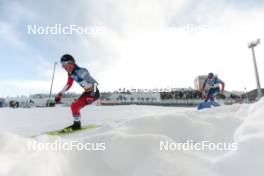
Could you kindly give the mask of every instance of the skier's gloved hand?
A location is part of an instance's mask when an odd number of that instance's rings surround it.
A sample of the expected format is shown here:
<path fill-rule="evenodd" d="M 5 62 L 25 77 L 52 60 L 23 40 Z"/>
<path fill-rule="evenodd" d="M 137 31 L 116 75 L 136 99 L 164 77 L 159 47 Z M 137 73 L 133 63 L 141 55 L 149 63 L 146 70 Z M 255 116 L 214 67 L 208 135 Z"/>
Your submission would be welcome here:
<path fill-rule="evenodd" d="M 85 88 L 85 92 L 90 94 L 91 93 L 93 92 L 93 88 L 91 87 L 87 88 Z"/>
<path fill-rule="evenodd" d="M 60 93 L 55 96 L 55 101 L 57 104 L 61 103 L 62 94 Z"/>

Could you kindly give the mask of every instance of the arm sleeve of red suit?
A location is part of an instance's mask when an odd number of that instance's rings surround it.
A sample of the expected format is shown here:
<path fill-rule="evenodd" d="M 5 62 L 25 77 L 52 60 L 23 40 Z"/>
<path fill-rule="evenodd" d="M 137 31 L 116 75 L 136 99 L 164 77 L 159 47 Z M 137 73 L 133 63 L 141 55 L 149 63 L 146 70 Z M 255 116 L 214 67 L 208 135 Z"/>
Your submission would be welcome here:
<path fill-rule="evenodd" d="M 217 82 L 218 83 L 222 85 L 221 91 L 223 92 L 225 87 L 225 83 L 220 79 L 218 79 Z"/>
<path fill-rule="evenodd" d="M 222 85 L 222 89 L 221 90 L 223 94 L 225 87 L 225 83 L 223 81 L 221 84 Z"/>
<path fill-rule="evenodd" d="M 67 83 L 64 87 L 60 92 L 60 94 L 64 94 L 66 91 L 70 89 L 73 83 L 73 78 L 69 75 L 68 74 L 68 79 Z"/>

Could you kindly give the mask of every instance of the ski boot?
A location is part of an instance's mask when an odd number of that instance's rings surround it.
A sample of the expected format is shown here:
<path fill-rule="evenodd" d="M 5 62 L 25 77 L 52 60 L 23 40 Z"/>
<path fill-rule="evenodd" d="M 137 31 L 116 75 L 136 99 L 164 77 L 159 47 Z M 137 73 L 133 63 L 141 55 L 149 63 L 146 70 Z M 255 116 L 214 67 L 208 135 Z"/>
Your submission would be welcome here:
<path fill-rule="evenodd" d="M 71 125 L 63 129 L 62 132 L 66 132 L 64 133 L 70 132 L 76 130 L 80 130 L 81 128 L 81 122 L 79 121 L 73 121 L 75 122 Z"/>

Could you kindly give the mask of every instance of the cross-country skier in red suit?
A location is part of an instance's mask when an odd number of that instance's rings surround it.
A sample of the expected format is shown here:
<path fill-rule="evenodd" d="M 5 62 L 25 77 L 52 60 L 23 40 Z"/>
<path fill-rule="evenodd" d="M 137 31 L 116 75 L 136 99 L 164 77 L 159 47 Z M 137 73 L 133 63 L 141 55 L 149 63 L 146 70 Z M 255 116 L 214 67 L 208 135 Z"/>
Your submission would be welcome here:
<path fill-rule="evenodd" d="M 60 63 L 61 62 L 63 68 L 67 71 L 68 75 L 68 79 L 67 83 L 61 91 L 56 95 L 55 99 L 56 103 L 60 103 L 61 99 L 66 91 L 70 89 L 73 83 L 73 81 L 77 82 L 84 90 L 84 91 L 80 97 L 75 101 L 71 104 L 71 108 L 73 119 L 73 125 L 66 127 L 69 129 L 76 130 L 81 128 L 81 118 L 80 109 L 93 102 L 99 98 L 100 97 L 100 93 L 98 88 L 97 87 L 98 84 L 96 80 L 92 77 L 91 76 L 88 71 L 84 68 L 79 67 L 75 62 L 75 60 L 72 55 L 66 54 L 61 57 Z"/>

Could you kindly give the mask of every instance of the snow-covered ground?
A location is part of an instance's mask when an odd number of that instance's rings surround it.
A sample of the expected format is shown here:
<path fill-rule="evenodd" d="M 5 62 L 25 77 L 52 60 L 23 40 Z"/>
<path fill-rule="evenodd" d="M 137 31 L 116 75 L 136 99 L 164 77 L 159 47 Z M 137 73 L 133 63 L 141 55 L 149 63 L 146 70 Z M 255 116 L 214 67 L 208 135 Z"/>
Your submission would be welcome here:
<path fill-rule="evenodd" d="M 85 176 L 89 175 L 96 176 L 210 176 L 264 176 L 264 150 L 264 98 L 252 105 L 233 105 L 198 111 L 194 108 L 183 108 L 148 106 L 90 106 L 82 109 L 82 124 L 100 124 L 102 127 L 59 137 L 55 136 L 41 135 L 45 132 L 62 128 L 72 123 L 70 109 L 64 107 L 48 108 L 14 109 L 4 108 L 0 109 L 0 175 L 9 176 L 33 176 L 37 175 L 42 176 Z M 34 150 L 29 148 L 29 143 L 45 144 L 59 142 L 66 145 L 71 141 L 76 141 L 82 144 L 104 144 L 104 150 L 56 150 L 47 146 L 47 150 Z M 236 150 L 227 150 L 223 151 L 217 150 L 176 150 L 172 146 L 167 150 L 161 150 L 161 144 L 172 144 L 186 143 L 192 140 L 192 145 L 199 144 L 205 141 L 215 144 L 223 143 L 237 146 Z"/>

